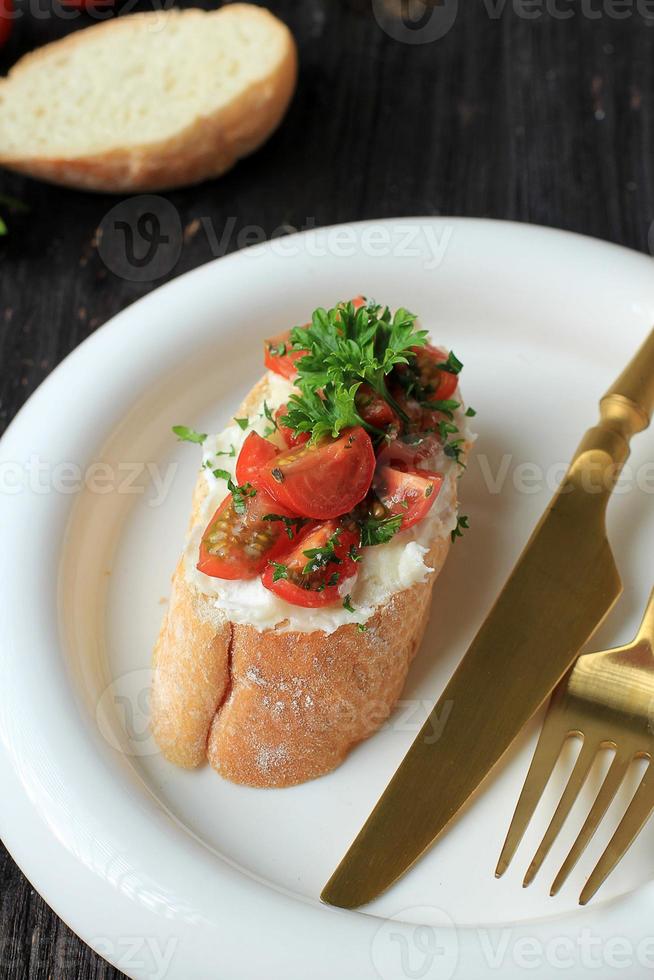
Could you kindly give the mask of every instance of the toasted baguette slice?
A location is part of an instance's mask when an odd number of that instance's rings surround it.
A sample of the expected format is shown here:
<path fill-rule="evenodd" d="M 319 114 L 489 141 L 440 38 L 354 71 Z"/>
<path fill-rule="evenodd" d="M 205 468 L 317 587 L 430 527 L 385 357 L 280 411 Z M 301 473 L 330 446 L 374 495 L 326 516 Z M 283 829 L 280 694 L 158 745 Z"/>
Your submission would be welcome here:
<path fill-rule="evenodd" d="M 342 625 L 333 633 L 282 631 L 232 623 L 187 579 L 183 559 L 174 573 L 170 604 L 155 650 L 151 724 L 157 743 L 169 761 L 191 769 L 208 760 L 218 773 L 234 782 L 259 787 L 287 787 L 327 773 L 341 763 L 352 747 L 375 732 L 389 715 L 401 693 L 410 664 L 422 639 L 434 582 L 445 561 L 450 545 L 450 534 L 435 539 L 424 562 L 434 570 L 425 581 L 398 592 L 368 620 L 365 633 L 354 624 Z M 239 416 L 251 417 L 268 393 L 264 376 L 240 408 Z M 203 520 L 203 505 L 208 489 L 202 473 L 195 489 L 190 529 Z M 450 481 L 442 490 L 452 495 L 451 506 L 456 509 L 456 481 Z"/>
<path fill-rule="evenodd" d="M 210 13 L 195 9 L 148 12 L 113 19 L 75 33 L 23 57 L 0 83 L 0 164 L 35 177 L 76 188 L 109 192 L 129 192 L 164 189 L 194 183 L 223 174 L 241 157 L 259 148 L 281 122 L 294 90 L 297 71 L 296 45 L 288 28 L 265 9 L 247 4 L 233 4 Z"/>

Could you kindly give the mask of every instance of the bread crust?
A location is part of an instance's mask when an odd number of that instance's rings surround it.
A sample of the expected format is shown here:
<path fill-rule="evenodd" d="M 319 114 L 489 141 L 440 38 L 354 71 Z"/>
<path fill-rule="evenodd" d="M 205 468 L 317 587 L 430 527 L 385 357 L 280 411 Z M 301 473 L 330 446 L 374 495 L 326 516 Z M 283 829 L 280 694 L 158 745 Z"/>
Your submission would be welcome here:
<path fill-rule="evenodd" d="M 131 29 L 136 18 L 173 17 L 197 18 L 239 15 L 240 9 L 267 18 L 274 26 L 283 42 L 283 52 L 275 71 L 263 80 L 251 84 L 227 105 L 216 111 L 193 119 L 187 127 L 168 139 L 121 147 L 103 153 L 73 157 L 38 156 L 18 158 L 0 152 L 0 164 L 12 170 L 56 184 L 89 191 L 116 193 L 160 191 L 198 183 L 222 175 L 241 158 L 253 152 L 265 142 L 279 125 L 290 103 L 297 80 L 297 49 L 292 35 L 287 27 L 267 10 L 247 4 L 233 4 L 210 13 L 198 9 L 174 10 L 156 13 L 139 13 L 98 24 L 27 54 L 17 62 L 1 85 L 8 86 L 16 75 L 37 63 L 56 46 L 63 53 L 76 45 L 83 44 L 87 30 L 113 32 Z"/>
<path fill-rule="evenodd" d="M 426 580 L 396 594 L 368 620 L 366 632 L 360 632 L 356 624 L 342 625 L 334 633 L 267 630 L 231 623 L 187 580 L 182 560 L 174 572 L 171 600 L 155 650 L 152 708 L 152 731 L 167 760 L 191 768 L 207 759 L 216 771 L 232 782 L 263 788 L 291 786 L 324 774 L 337 767 L 356 744 L 374 733 L 389 716 L 402 691 L 410 664 L 421 642 L 428 616 L 432 589 L 449 551 L 450 537 L 436 539 L 424 561 L 435 570 Z M 201 473 L 194 492 L 190 528 L 200 523 L 207 484 Z M 266 383 L 265 376 L 252 390 L 238 412 L 247 417 L 261 401 Z M 448 483 L 451 493 L 456 497 L 456 484 Z"/>

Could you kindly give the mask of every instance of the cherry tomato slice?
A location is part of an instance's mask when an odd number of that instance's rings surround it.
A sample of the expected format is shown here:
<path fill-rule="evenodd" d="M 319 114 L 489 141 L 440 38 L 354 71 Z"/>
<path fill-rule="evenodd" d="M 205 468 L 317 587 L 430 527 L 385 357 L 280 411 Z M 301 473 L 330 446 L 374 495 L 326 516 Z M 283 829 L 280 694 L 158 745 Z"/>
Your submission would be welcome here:
<path fill-rule="evenodd" d="M 279 453 L 279 449 L 271 442 L 252 430 L 243 442 L 236 464 L 235 473 L 237 483 L 241 485 L 248 482 L 253 482 L 264 464 L 276 457 Z"/>
<path fill-rule="evenodd" d="M 429 511 L 438 495 L 443 482 L 442 475 L 424 470 L 402 471 L 386 466 L 379 469 L 375 475 L 374 488 L 376 494 L 390 516 L 402 515 L 401 529 L 406 529 L 418 523 Z"/>
<path fill-rule="evenodd" d="M 342 527 L 338 521 L 329 521 L 307 531 L 296 540 L 291 551 L 282 558 L 280 567 L 269 563 L 262 575 L 262 584 L 281 598 L 293 604 L 305 607 L 318 607 L 344 600 L 338 587 L 357 574 L 357 565 L 351 554 L 358 554 L 359 533 Z"/>
<path fill-rule="evenodd" d="M 306 355 L 307 351 L 291 349 L 290 344 L 290 329 L 276 336 L 265 341 L 264 348 L 265 353 L 264 360 L 266 368 L 288 379 L 293 379 L 297 373 L 297 361 Z"/>
<path fill-rule="evenodd" d="M 458 385 L 458 376 L 452 372 L 439 369 L 438 365 L 447 361 L 448 357 L 447 353 L 441 349 L 428 344 L 423 347 L 413 348 L 422 384 L 431 388 L 429 400 L 446 400 L 452 397 Z"/>
<path fill-rule="evenodd" d="M 282 520 L 264 520 L 265 515 L 274 514 L 284 518 L 292 516 L 263 491 L 258 490 L 255 496 L 245 498 L 245 511 L 241 515 L 236 511 L 232 493 L 224 500 L 210 521 L 201 540 L 198 569 L 209 576 L 226 579 L 252 579 L 263 570 L 269 560 L 289 550 L 293 545 Z"/>
<path fill-rule="evenodd" d="M 381 430 L 393 426 L 399 429 L 399 418 L 391 406 L 367 383 L 363 383 L 356 392 L 355 404 L 360 417 L 369 425 Z"/>
<path fill-rule="evenodd" d="M 310 433 L 306 432 L 297 432 L 289 427 L 285 426 L 281 423 L 281 419 L 287 414 L 287 407 L 284 403 L 275 413 L 275 419 L 280 433 L 286 444 L 290 448 L 304 444 L 310 440 Z"/>
<path fill-rule="evenodd" d="M 0 47 L 6 43 L 13 29 L 14 13 L 14 4 L 13 0 L 0 0 Z"/>
<path fill-rule="evenodd" d="M 283 452 L 274 460 L 264 466 L 257 478 L 259 484 L 283 506 L 299 516 L 327 520 L 348 512 L 365 497 L 370 487 L 375 467 L 375 455 L 369 435 L 360 426 L 343 431 L 337 439 L 327 438 L 313 444 L 306 444 Z"/>
<path fill-rule="evenodd" d="M 432 470 L 434 462 L 439 453 L 441 445 L 438 439 L 429 433 L 411 440 L 398 438 L 383 446 L 377 457 L 377 469 L 387 466 L 405 472 L 417 470 Z"/>

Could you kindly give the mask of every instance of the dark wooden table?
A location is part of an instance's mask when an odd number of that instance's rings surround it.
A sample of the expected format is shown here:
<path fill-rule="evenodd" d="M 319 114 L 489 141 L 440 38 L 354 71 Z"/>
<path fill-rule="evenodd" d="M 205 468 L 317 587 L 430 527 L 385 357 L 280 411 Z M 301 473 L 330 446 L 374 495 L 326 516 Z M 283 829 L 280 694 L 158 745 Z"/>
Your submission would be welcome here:
<path fill-rule="evenodd" d="M 166 254 L 138 281 L 124 277 L 124 237 L 101 237 L 97 231 L 117 199 L 57 189 L 7 174 L 0 175 L 0 193 L 20 199 L 30 210 L 11 213 L 0 203 L 10 233 L 0 240 L 1 285 L 0 336 L 0 425 L 3 429 L 51 369 L 71 350 L 110 317 L 161 282 L 244 244 L 244 235 L 262 234 L 371 217 L 442 214 L 482 216 L 534 222 L 578 231 L 647 251 L 654 212 L 654 11 L 605 0 L 565 1 L 522 4 L 447 0 L 420 20 L 385 19 L 379 12 L 401 0 L 280 0 L 269 5 L 290 24 L 300 44 L 301 70 L 298 91 L 286 121 L 268 145 L 221 180 L 165 195 L 178 212 L 183 232 L 180 248 Z M 56 917 L 0 847 L 0 978 L 74 980 L 122 976 L 79 941 Z M 83 13 L 70 22 L 51 12 L 51 1 L 32 2 L 2 54 L 0 69 L 6 70 L 23 51 L 93 22 Z"/>

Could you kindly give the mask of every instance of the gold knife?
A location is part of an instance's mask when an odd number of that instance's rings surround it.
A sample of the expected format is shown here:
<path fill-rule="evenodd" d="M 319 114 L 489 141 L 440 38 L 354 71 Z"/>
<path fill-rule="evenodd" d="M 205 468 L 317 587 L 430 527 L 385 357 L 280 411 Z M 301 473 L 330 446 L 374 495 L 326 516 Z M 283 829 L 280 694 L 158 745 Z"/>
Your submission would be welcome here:
<path fill-rule="evenodd" d="M 350 909 L 369 903 L 412 866 L 452 820 L 572 664 L 579 651 L 611 609 L 623 589 L 607 538 L 605 523 L 606 505 L 629 453 L 629 439 L 648 426 L 654 409 L 654 329 L 632 361 L 600 402 L 601 421 L 585 435 L 559 489 L 533 533 L 495 605 L 374 810 L 322 892 L 323 902 Z M 445 728 L 436 743 L 432 737 L 438 717 L 447 717 Z"/>

